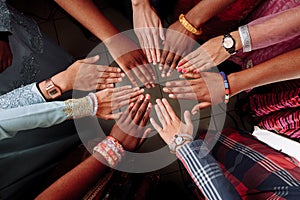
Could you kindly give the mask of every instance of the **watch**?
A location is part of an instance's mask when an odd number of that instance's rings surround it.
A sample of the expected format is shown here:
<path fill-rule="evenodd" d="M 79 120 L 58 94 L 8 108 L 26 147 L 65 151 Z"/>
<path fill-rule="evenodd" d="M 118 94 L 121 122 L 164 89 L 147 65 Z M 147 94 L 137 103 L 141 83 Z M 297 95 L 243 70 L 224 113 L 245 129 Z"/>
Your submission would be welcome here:
<path fill-rule="evenodd" d="M 232 55 L 236 53 L 237 52 L 235 48 L 235 41 L 233 37 L 228 33 L 229 34 L 224 34 L 223 41 L 222 40 L 222 45 L 226 50 L 226 51 Z"/>
<path fill-rule="evenodd" d="M 45 89 L 48 95 L 53 99 L 54 99 L 62 95 L 61 89 L 57 86 L 55 85 L 51 79 L 47 79 L 45 82 L 45 87 L 46 87 Z"/>
<path fill-rule="evenodd" d="M 177 148 L 180 146 L 181 146 L 186 143 L 189 142 L 193 141 L 193 137 L 191 135 L 187 134 L 178 134 L 177 136 L 177 134 L 171 139 L 171 143 L 170 141 L 169 146 L 171 153 L 175 153 Z"/>

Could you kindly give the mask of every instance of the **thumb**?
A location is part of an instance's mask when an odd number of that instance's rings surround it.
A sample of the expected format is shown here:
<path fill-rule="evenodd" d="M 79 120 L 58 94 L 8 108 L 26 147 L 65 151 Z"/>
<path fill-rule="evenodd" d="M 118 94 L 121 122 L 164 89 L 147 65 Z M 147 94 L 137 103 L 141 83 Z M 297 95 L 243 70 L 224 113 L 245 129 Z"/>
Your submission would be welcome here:
<path fill-rule="evenodd" d="M 184 113 L 184 120 L 187 125 L 189 128 L 193 128 L 193 124 L 191 118 L 190 113 L 187 109 Z"/>
<path fill-rule="evenodd" d="M 82 62 L 90 64 L 92 64 L 98 61 L 100 57 L 99 55 L 97 55 L 87 58 L 83 59 Z"/>
<path fill-rule="evenodd" d="M 161 40 L 165 41 L 163 40 L 165 40 L 164 29 L 161 23 L 159 25 L 159 33 Z"/>
<path fill-rule="evenodd" d="M 145 141 L 146 139 L 149 135 L 151 131 L 151 128 L 147 128 L 143 134 L 140 141 L 138 146 L 142 145 Z"/>
<path fill-rule="evenodd" d="M 202 102 L 198 104 L 193 107 L 192 111 L 191 111 L 194 116 L 199 110 L 200 110 L 208 107 L 212 105 L 211 104 L 210 102 Z"/>

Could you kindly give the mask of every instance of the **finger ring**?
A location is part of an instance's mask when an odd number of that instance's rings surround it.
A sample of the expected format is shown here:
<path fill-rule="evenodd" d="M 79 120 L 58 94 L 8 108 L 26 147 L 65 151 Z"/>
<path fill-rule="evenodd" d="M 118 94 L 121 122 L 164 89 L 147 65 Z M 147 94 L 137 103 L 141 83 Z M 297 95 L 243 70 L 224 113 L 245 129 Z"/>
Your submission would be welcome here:
<path fill-rule="evenodd" d="M 171 64 L 173 62 L 171 60 L 167 60 L 166 62 L 167 64 Z"/>

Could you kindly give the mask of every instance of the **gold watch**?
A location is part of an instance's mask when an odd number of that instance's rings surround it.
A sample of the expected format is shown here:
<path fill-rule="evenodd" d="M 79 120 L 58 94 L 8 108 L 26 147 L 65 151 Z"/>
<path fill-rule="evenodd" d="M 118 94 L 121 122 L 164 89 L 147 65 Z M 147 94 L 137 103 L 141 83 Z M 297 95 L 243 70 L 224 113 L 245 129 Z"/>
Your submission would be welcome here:
<path fill-rule="evenodd" d="M 45 89 L 48 95 L 53 99 L 54 99 L 62 95 L 61 89 L 57 86 L 55 85 L 51 79 L 47 79 L 46 81 L 45 79 L 45 87 L 46 87 Z"/>

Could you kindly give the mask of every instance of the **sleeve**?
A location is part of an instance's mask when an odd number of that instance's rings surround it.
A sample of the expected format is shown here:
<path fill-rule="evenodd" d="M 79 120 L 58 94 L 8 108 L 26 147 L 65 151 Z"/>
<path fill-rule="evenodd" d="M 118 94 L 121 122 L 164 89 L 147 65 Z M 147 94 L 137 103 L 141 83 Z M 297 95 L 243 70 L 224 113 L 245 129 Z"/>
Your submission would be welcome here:
<path fill-rule="evenodd" d="M 208 149 L 205 144 L 202 140 L 196 140 L 186 144 L 181 147 L 176 151 L 176 155 L 181 161 L 192 178 L 195 183 L 202 192 L 207 199 L 211 200 L 230 199 L 232 200 L 237 199 L 241 199 L 238 193 L 235 189 L 233 185 L 226 179 L 220 167 L 217 162 L 210 154 Z"/>
<path fill-rule="evenodd" d="M 32 83 L 23 87 L 18 88 L 6 94 L 0 96 L 0 109 L 7 109 L 25 106 L 39 103 L 43 103 L 46 102 L 45 100 L 40 93 L 37 88 L 36 83 Z"/>
<path fill-rule="evenodd" d="M 66 101 L 46 102 L 29 105 L 7 109 L 0 110 L 0 140 L 14 136 L 18 131 L 32 129 L 40 127 L 49 127 L 53 125 L 58 124 L 68 119 L 75 118 L 79 118 L 93 115 L 93 103 L 90 97 L 88 96 L 78 99 L 70 99 Z"/>
<path fill-rule="evenodd" d="M 293 8 L 274 14 L 259 18 L 251 22 L 247 25 L 249 30 L 252 46 L 252 50 L 260 49 L 266 47 L 285 41 L 289 40 L 300 35 L 300 6 L 296 6 L 298 7 Z"/>
<path fill-rule="evenodd" d="M 0 32 L 12 32 L 11 23 L 11 14 L 9 10 L 5 0 L 0 0 Z"/>

